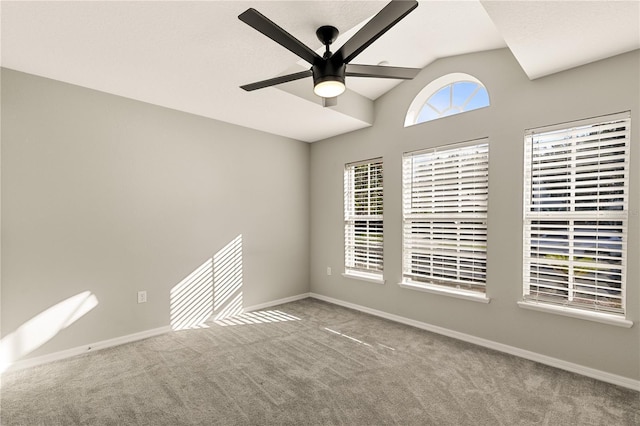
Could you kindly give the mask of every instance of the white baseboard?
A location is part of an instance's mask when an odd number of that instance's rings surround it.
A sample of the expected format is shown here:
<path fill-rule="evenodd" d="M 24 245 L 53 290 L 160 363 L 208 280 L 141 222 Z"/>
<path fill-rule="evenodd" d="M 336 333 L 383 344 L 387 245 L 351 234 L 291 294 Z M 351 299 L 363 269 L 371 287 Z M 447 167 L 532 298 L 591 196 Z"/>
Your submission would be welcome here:
<path fill-rule="evenodd" d="M 314 293 L 309 293 L 309 297 L 363 312 L 386 319 L 457 339 L 502 352 L 561 369 L 637 391 L 640 391 L 640 381 L 617 375 L 555 358 L 493 341 L 407 318 L 337 299 Z"/>
<path fill-rule="evenodd" d="M 529 351 L 467 334 L 374 309 L 311 292 L 259 304 L 243 308 L 248 312 L 266 308 L 303 299 L 309 297 L 324 301 L 418 328 L 506 353 L 610 383 L 640 392 L 640 381 L 621 376 Z M 12 363 L 8 367 L 7 371 L 21 369 L 35 366 L 106 348 L 136 341 L 166 333 L 171 331 L 170 325 L 102 341 Z"/>
<path fill-rule="evenodd" d="M 140 340 L 169 332 L 172 329 L 168 326 L 165 326 L 131 334 L 97 342 L 73 348 L 23 360 L 14 362 L 9 365 L 7 371 L 17 370 L 32 367 L 51 362 L 56 361 L 90 352 Z"/>
<path fill-rule="evenodd" d="M 303 299 L 310 297 L 310 293 L 304 293 L 297 295 L 272 301 L 243 308 L 245 312 L 249 312 L 259 310 L 278 305 L 295 301 Z"/>
<path fill-rule="evenodd" d="M 172 331 L 170 326 L 166 326 L 157 328 L 110 339 L 44 355 L 14 362 L 9 365 L 6 371 L 17 370 L 32 367 L 43 364 L 102 349 L 136 341 L 166 333 Z M 303 299 L 309 297 L 310 293 L 304 293 L 298 295 L 272 301 L 244 308 L 244 311 L 250 312 L 270 307 Z"/>

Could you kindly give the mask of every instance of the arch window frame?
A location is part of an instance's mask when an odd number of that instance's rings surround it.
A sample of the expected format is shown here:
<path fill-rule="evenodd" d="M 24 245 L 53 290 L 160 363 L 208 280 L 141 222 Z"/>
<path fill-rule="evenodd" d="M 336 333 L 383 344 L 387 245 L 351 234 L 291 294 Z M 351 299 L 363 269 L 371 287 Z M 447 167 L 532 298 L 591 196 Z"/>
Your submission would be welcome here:
<path fill-rule="evenodd" d="M 449 73 L 434 80 L 425 86 L 412 101 L 405 117 L 404 127 L 407 127 L 445 117 L 483 108 L 490 106 L 490 99 L 488 91 L 485 86 L 480 80 L 473 76 L 465 73 Z M 476 83 L 477 87 L 472 96 L 467 97 L 462 107 L 466 106 L 477 93 L 481 89 L 485 89 L 487 96 L 487 104 L 467 110 L 462 109 L 458 106 L 453 104 L 453 86 L 457 83 Z M 449 109 L 441 112 L 428 103 L 430 99 L 444 89 L 451 86 L 450 93 L 451 100 Z M 433 118 L 424 120 L 420 120 L 421 113 L 425 107 L 430 107 L 440 116 Z M 446 113 L 448 110 L 458 107 L 459 111 L 452 114 Z"/>

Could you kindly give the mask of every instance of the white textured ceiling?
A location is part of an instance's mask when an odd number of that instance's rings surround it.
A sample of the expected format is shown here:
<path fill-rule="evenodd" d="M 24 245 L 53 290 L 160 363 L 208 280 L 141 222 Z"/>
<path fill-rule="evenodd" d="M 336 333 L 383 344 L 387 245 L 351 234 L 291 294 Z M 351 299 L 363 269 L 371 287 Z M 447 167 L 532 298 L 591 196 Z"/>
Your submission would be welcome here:
<path fill-rule="evenodd" d="M 514 55 L 530 79 L 537 78 L 640 48 L 640 1 L 626 1 L 482 1 L 483 5 Z"/>
<path fill-rule="evenodd" d="M 25 2 L 1 1 L 1 65 L 5 67 L 305 141 L 315 141 L 370 125 L 363 110 L 372 110 L 372 101 L 399 83 L 391 80 L 347 78 L 351 98 L 344 97 L 342 108 L 321 108 L 319 98 L 299 93 L 305 86 L 298 85 L 295 90 L 272 88 L 249 92 L 238 89 L 240 85 L 273 77 L 297 66 L 299 58 L 237 19 L 238 15 L 249 7 L 255 8 L 315 50 L 321 47 L 314 30 L 321 25 L 334 25 L 347 37 L 362 23 L 383 8 L 387 1 L 263 1 L 155 2 L 149 1 Z M 640 47 L 639 2 L 535 2 L 421 1 L 419 7 L 361 54 L 353 63 L 377 64 L 384 61 L 397 66 L 424 67 L 438 58 L 508 46 L 531 79 Z M 312 92 L 312 79 L 306 79 L 308 90 Z M 336 48 L 344 41 L 344 37 L 336 42 Z"/>

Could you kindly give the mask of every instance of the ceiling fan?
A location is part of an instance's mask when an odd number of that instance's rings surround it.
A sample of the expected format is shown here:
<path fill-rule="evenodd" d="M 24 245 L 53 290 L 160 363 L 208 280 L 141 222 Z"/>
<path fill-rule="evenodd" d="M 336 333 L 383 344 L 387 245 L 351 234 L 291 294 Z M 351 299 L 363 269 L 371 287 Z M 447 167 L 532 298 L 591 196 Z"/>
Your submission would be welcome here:
<path fill-rule="evenodd" d="M 337 97 L 345 91 L 345 76 L 402 79 L 408 80 L 415 77 L 421 69 L 375 65 L 357 65 L 349 63 L 365 49 L 418 6 L 418 1 L 392 0 L 334 53 L 330 52 L 330 46 L 336 39 L 339 33 L 338 29 L 332 26 L 320 26 L 315 33 L 326 49 L 322 57 L 256 10 L 250 8 L 238 16 L 239 19 L 284 47 L 313 66 L 308 70 L 281 76 L 241 86 L 245 91 L 252 91 L 312 76 L 314 84 L 314 93 L 323 98 L 323 106 L 337 105 Z"/>

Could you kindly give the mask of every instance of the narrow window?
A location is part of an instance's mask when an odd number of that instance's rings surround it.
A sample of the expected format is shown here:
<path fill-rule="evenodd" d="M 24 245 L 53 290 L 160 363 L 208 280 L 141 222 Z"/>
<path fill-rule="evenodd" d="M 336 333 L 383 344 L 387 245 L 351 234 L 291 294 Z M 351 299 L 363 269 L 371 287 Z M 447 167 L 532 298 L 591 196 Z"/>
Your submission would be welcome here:
<path fill-rule="evenodd" d="M 345 230 L 345 274 L 382 281 L 383 269 L 383 164 L 381 158 L 356 163 L 346 164 L 344 174 L 344 208 Z"/>
<path fill-rule="evenodd" d="M 526 302 L 555 305 L 575 309 L 600 312 L 625 316 L 625 284 L 628 202 L 628 173 L 630 124 L 629 113 L 530 130 L 525 135 L 524 238 L 523 294 Z"/>
<path fill-rule="evenodd" d="M 473 142 L 403 154 L 403 282 L 419 286 L 423 284 L 440 286 L 478 293 L 485 293 L 486 273 L 487 210 L 488 188 L 488 163 L 489 147 L 487 142 Z"/>

